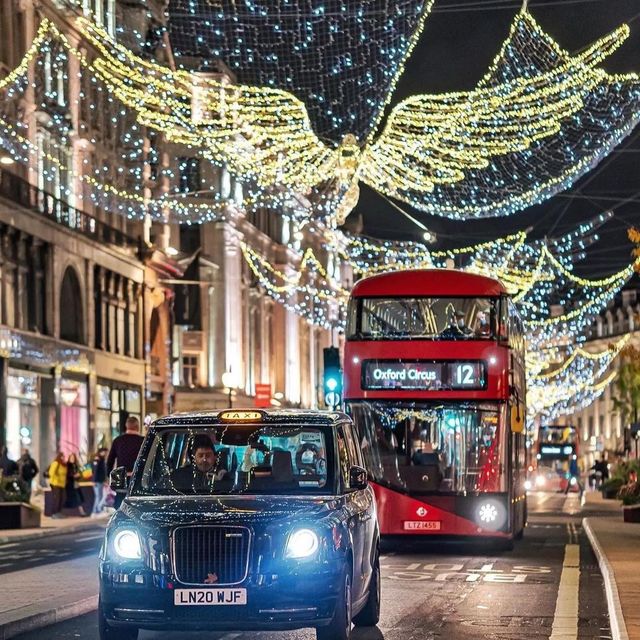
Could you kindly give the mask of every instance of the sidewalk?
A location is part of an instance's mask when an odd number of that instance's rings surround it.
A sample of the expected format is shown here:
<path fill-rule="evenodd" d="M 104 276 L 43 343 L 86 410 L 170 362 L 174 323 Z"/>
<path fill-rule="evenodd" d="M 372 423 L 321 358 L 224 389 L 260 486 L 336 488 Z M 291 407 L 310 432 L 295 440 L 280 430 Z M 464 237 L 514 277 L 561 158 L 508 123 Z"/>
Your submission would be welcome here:
<path fill-rule="evenodd" d="M 93 611 L 97 608 L 98 594 L 98 578 L 97 559 L 90 557 L 83 557 L 70 560 L 2 575 L 5 586 L 0 603 L 0 640 L 18 637 L 23 633 L 46 626 Z"/>
<path fill-rule="evenodd" d="M 605 584 L 613 640 L 640 640 L 640 554 L 640 523 L 624 523 L 621 505 L 617 500 L 603 500 L 599 494 L 592 492 L 587 500 L 584 511 L 586 516 L 583 520 L 583 527 L 588 536 L 598 560 Z"/>
<path fill-rule="evenodd" d="M 19 529 L 0 529 L 0 545 L 7 543 L 33 539 L 51 535 L 56 535 L 66 533 L 71 533 L 105 527 L 110 515 L 109 513 L 102 515 L 98 518 L 82 517 L 70 517 L 59 519 L 54 519 L 44 516 L 43 503 L 43 494 L 38 495 L 34 495 L 32 499 L 32 504 L 42 510 L 41 527 L 37 528 Z"/>

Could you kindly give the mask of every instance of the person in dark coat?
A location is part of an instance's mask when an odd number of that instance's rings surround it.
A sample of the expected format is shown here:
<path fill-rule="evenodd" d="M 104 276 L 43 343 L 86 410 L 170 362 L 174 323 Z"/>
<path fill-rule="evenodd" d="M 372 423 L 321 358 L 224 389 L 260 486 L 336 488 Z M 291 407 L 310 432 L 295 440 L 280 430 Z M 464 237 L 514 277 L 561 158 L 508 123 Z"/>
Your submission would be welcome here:
<path fill-rule="evenodd" d="M 104 446 L 98 449 L 92 463 L 92 477 L 94 485 L 94 491 L 95 497 L 91 517 L 101 514 L 104 508 L 105 495 L 105 491 L 107 484 L 107 473 L 106 458 L 108 451 Z"/>
<path fill-rule="evenodd" d="M 133 468 L 144 439 L 140 432 L 140 424 L 138 419 L 133 416 L 129 416 L 126 421 L 125 426 L 125 433 L 119 436 L 114 439 L 107 460 L 107 475 L 109 475 L 116 465 L 125 468 L 128 478 L 132 474 Z M 127 492 L 117 492 L 114 505 L 117 510 L 119 508 Z"/>
<path fill-rule="evenodd" d="M 28 498 L 30 502 L 32 488 L 32 481 L 37 476 L 39 469 L 34 459 L 30 455 L 29 450 L 25 448 L 20 459 L 18 461 L 19 476 L 28 493 Z"/>
<path fill-rule="evenodd" d="M 83 500 L 78 483 L 81 476 L 79 463 L 75 454 L 71 453 L 68 457 L 67 462 L 67 476 L 65 489 L 66 491 L 66 497 L 65 508 L 79 508 L 81 516 L 90 515 L 85 513 L 82 506 Z"/>

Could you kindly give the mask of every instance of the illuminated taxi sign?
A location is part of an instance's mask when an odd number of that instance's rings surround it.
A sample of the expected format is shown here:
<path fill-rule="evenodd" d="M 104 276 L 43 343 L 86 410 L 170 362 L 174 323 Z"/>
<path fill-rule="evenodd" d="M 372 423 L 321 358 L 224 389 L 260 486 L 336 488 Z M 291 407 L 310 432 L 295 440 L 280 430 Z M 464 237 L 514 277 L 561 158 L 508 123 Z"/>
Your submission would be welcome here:
<path fill-rule="evenodd" d="M 258 411 L 231 410 L 227 410 L 218 414 L 218 418 L 222 421 L 229 422 L 244 422 L 261 421 L 263 418 L 263 413 Z"/>
<path fill-rule="evenodd" d="M 375 360 L 364 360 L 362 367 L 362 389 L 379 390 L 436 390 L 485 389 L 487 384 L 485 363 L 481 361 L 465 361 Z"/>

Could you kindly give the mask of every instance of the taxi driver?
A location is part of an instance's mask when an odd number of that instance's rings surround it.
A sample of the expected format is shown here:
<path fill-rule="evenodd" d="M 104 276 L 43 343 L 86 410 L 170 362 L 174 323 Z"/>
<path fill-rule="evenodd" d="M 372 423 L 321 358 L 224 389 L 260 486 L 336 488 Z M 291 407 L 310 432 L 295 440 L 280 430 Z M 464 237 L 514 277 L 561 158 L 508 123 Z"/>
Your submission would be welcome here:
<path fill-rule="evenodd" d="M 192 461 L 174 471 L 171 475 L 171 479 L 175 488 L 180 491 L 208 492 L 212 489 L 213 483 L 225 479 L 230 479 L 228 472 L 223 469 L 218 469 L 218 455 L 210 438 L 204 434 L 199 434 L 193 437 L 192 448 Z"/>

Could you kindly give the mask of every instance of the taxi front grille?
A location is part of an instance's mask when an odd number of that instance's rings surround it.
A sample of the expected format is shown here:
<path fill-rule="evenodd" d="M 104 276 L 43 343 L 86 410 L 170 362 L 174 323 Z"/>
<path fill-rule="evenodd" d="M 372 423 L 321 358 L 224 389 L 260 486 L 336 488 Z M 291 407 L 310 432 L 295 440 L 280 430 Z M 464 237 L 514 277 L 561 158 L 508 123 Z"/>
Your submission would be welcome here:
<path fill-rule="evenodd" d="M 246 527 L 212 526 L 189 526 L 176 528 L 173 535 L 173 560 L 176 579 L 183 584 L 200 585 L 230 585 L 242 582 L 247 576 L 249 563 L 250 531 Z"/>

